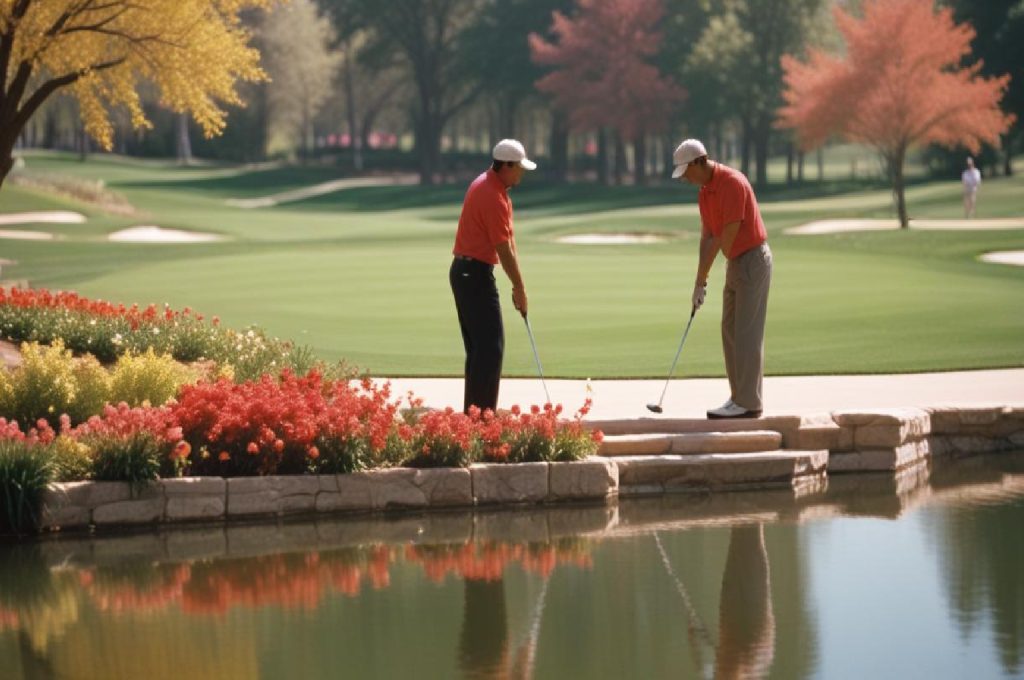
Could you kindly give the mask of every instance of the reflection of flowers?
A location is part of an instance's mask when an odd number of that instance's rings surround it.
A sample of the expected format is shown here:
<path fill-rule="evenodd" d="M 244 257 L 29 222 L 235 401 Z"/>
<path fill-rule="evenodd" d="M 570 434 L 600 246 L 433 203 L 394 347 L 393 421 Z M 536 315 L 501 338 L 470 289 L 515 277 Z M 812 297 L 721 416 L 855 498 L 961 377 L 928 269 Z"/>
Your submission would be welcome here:
<path fill-rule="evenodd" d="M 57 615 L 61 622 L 76 621 L 81 593 L 99 611 L 117 615 L 142 612 L 157 612 L 175 605 L 192 615 L 225 615 L 232 607 L 257 608 L 268 606 L 312 610 L 333 593 L 354 598 L 367 586 L 380 590 L 391 586 L 391 567 L 400 562 L 419 565 L 429 580 L 438 584 L 450 576 L 469 580 L 498 581 L 512 564 L 546 579 L 560 563 L 588 569 L 592 565 L 588 544 L 578 539 L 565 539 L 552 543 L 514 543 L 497 542 L 409 546 L 404 549 L 379 544 L 324 552 L 284 553 L 251 558 L 158 565 L 147 564 L 91 567 L 73 574 L 50 572 L 50 580 L 64 584 L 61 597 L 53 598 L 44 605 L 30 608 L 0 608 L 0 629 L 24 629 L 38 639 L 37 648 L 44 649 L 51 633 L 63 629 L 63 623 L 51 625 Z"/>
<path fill-rule="evenodd" d="M 19 626 L 19 618 L 17 612 L 0 607 L 0 632 L 10 629 L 17 629 Z"/>
<path fill-rule="evenodd" d="M 117 613 L 161 610 L 168 605 L 181 599 L 184 585 L 189 581 L 191 569 L 188 564 L 166 566 L 158 565 L 146 569 L 146 584 L 136 583 L 132 578 L 121 575 L 111 578 L 110 574 L 102 570 L 90 569 L 79 572 L 78 576 L 80 585 L 88 592 L 93 603 L 99 610 Z"/>
<path fill-rule="evenodd" d="M 518 544 L 498 543 L 472 543 L 443 545 L 407 546 L 405 556 L 407 561 L 421 563 L 429 579 L 437 583 L 443 582 L 449 574 L 468 580 L 496 581 L 501 579 L 510 564 L 517 563 L 526 571 L 547 578 L 558 564 L 571 564 L 581 568 L 591 568 L 592 562 L 586 546 L 570 539 L 553 543 L 522 543 Z"/>

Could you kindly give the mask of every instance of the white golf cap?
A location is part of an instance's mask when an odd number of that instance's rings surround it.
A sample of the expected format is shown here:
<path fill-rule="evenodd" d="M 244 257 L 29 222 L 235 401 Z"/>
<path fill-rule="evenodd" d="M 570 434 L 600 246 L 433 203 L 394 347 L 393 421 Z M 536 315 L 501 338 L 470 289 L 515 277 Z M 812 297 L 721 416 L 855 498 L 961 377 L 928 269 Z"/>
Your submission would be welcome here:
<path fill-rule="evenodd" d="M 503 139 L 496 144 L 492 153 L 492 157 L 496 160 L 507 162 L 517 162 L 522 167 L 527 170 L 533 170 L 537 167 L 535 163 L 527 158 L 523 144 L 517 140 L 511 139 Z"/>
<path fill-rule="evenodd" d="M 675 150 L 673 156 L 673 161 L 676 166 L 672 175 L 673 179 L 679 178 L 685 171 L 687 165 L 696 159 L 708 155 L 704 146 L 698 139 L 686 139 Z"/>

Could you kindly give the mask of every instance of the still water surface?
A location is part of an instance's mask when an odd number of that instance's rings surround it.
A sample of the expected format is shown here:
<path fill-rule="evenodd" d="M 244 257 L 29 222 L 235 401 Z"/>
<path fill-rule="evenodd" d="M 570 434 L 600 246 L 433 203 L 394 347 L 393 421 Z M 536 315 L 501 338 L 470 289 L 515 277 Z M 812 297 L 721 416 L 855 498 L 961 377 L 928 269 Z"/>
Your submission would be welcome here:
<path fill-rule="evenodd" d="M 1024 453 L 966 460 L 890 477 L 834 477 L 826 490 L 796 498 L 789 492 L 757 492 L 620 501 L 616 506 L 453 514 L 208 528 L 107 538 L 74 537 L 0 547 L 0 677 L 5 678 L 471 678 L 1024 678 Z"/>

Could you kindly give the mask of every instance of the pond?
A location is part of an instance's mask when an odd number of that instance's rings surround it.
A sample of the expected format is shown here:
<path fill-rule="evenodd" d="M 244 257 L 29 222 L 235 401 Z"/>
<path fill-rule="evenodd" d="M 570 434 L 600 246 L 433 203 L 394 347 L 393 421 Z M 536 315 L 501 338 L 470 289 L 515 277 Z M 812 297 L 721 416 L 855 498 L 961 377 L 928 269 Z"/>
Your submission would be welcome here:
<path fill-rule="evenodd" d="M 523 677 L 546 678 L 993 678 L 1024 677 L 1024 453 L 942 462 L 893 476 L 835 476 L 826 488 L 801 496 L 779 491 L 625 499 L 611 505 L 219 526 L 103 537 L 76 536 L 0 546 L 0 677 L 5 678 L 462 678 Z"/>

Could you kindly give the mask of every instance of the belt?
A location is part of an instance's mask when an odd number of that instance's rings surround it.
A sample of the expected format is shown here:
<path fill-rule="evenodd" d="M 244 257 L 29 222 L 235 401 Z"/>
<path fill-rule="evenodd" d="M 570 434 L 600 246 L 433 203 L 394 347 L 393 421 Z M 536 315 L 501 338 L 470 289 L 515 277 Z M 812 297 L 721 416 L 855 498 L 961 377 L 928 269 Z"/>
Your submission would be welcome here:
<path fill-rule="evenodd" d="M 490 267 L 495 266 L 491 264 L 466 255 L 455 254 L 453 258 L 457 261 L 468 263 L 472 263 L 480 265 Z"/>

